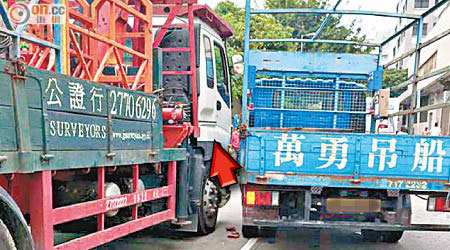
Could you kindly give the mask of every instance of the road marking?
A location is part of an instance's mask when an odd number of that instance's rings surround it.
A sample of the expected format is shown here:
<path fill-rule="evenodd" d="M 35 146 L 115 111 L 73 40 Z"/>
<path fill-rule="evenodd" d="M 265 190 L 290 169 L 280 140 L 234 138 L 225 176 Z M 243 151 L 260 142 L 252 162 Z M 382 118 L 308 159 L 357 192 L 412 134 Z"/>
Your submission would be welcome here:
<path fill-rule="evenodd" d="M 247 243 L 239 250 L 249 250 L 257 243 L 258 239 L 259 238 L 251 238 L 251 239 L 247 241 Z"/>

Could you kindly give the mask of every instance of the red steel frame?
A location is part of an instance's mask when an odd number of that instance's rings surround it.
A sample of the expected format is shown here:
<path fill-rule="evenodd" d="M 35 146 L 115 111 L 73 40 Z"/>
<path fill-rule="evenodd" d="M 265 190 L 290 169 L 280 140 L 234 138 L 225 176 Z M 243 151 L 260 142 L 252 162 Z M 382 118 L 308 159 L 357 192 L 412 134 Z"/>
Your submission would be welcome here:
<path fill-rule="evenodd" d="M 105 176 L 105 168 L 101 167 L 97 169 L 98 173 L 98 199 L 96 200 L 53 209 L 52 200 L 52 175 L 51 171 L 45 171 L 33 174 L 30 185 L 30 189 L 34 191 L 30 195 L 30 214 L 32 234 L 35 244 L 36 250 L 61 249 L 89 249 L 101 245 L 129 234 L 146 228 L 175 218 L 176 170 L 176 162 L 169 162 L 168 173 L 168 185 L 163 187 L 145 190 L 138 190 L 139 166 L 134 164 L 133 169 L 133 192 L 128 194 L 108 198 L 104 198 Z M 98 222 L 98 231 L 94 233 L 78 238 L 74 239 L 62 244 L 54 246 L 54 233 L 53 226 L 78 219 L 89 217 L 97 214 Z M 105 213 L 129 206 L 133 206 L 132 220 L 128 222 L 112 227 L 105 229 L 104 225 L 105 221 Z M 169 209 L 139 218 L 137 212 L 137 205 L 146 202 L 155 200 L 168 197 L 167 208 Z M 108 201 L 120 198 L 126 198 L 126 204 L 122 204 L 114 207 L 108 207 Z"/>
<path fill-rule="evenodd" d="M 17 196 L 25 212 L 29 211 L 32 235 L 37 250 L 60 249 L 87 249 L 95 247 L 156 224 L 174 219 L 176 212 L 176 186 L 177 166 L 176 162 L 168 162 L 168 182 L 167 186 L 145 190 L 138 190 L 139 171 L 140 165 L 124 166 L 132 168 L 132 180 L 133 192 L 118 196 L 105 198 L 105 167 L 97 167 L 97 199 L 92 201 L 80 203 L 62 207 L 53 208 L 53 195 L 52 176 L 56 173 L 51 171 L 37 172 L 18 179 L 31 180 L 20 189 L 27 187 L 31 190 Z M 137 0 L 130 4 L 125 1 L 117 0 L 94 0 L 91 5 L 85 0 L 70 0 L 66 4 L 69 14 L 67 18 L 66 33 L 65 49 L 68 53 L 65 63 L 67 68 L 66 74 L 100 83 L 110 84 L 133 90 L 138 90 L 147 93 L 153 93 L 152 78 L 153 67 L 152 56 L 152 46 L 144 46 L 152 43 L 152 14 L 153 6 L 149 0 Z M 86 235 L 55 246 L 53 226 L 97 215 L 97 232 Z M 179 51 L 191 52 L 191 72 L 163 72 L 167 75 L 174 74 L 189 74 L 193 83 L 196 83 L 195 41 L 192 4 L 197 2 L 192 0 L 170 0 L 164 1 L 158 0 L 156 4 L 175 4 L 175 9 L 179 10 L 184 3 L 188 3 L 189 15 L 189 47 Z M 126 207 L 132 207 L 132 215 L 130 221 L 105 229 L 105 213 Z M 138 206 L 143 203 L 163 198 L 167 198 L 167 209 L 144 217 L 138 217 Z M 49 48 L 32 47 L 31 56 L 25 57 L 25 62 L 30 66 L 44 68 L 50 52 Z M 52 29 L 45 33 L 30 24 L 27 29 L 28 33 L 32 32 L 36 36 L 46 41 L 53 42 Z M 138 68 L 136 75 L 127 75 L 124 68 L 124 53 L 131 55 L 133 59 L 133 66 Z M 103 75 L 103 70 L 108 63 L 118 67 L 118 73 L 121 77 Z M 197 106 L 197 94 L 192 94 L 192 101 L 194 108 L 194 124 L 198 135 Z M 131 32 L 127 29 L 127 22 L 123 23 L 118 22 L 118 18 L 127 19 L 130 15 L 134 16 L 134 26 Z M 101 24 L 100 17 L 108 17 L 109 22 L 102 27 L 104 32 L 98 32 Z M 122 198 L 127 202 L 110 207 L 111 201 Z M 125 45 L 125 38 L 131 39 L 133 44 L 132 48 Z M 192 93 L 197 93 L 196 84 L 192 84 Z M 183 132 L 182 135 L 192 133 L 192 127 L 189 123 L 189 132 Z M 115 63 L 107 62 L 112 57 Z M 73 68 L 69 65 L 77 61 Z M 23 200 L 29 197 L 29 203 Z M 156 39 L 160 42 L 163 36 Z M 145 13 L 141 13 L 144 6 Z M 170 27 L 166 25 L 165 30 Z M 69 23 L 69 19 L 74 22 Z"/>
<path fill-rule="evenodd" d="M 164 52 L 189 52 L 190 60 L 190 71 L 163 71 L 162 75 L 189 75 L 191 84 L 192 125 L 192 129 L 187 129 L 186 124 L 178 125 L 168 125 L 164 127 L 165 141 L 166 139 L 165 147 L 177 145 L 183 141 L 185 137 L 189 135 L 193 132 L 194 137 L 199 137 L 200 133 L 198 122 L 198 109 L 197 86 L 197 73 L 196 56 L 195 37 L 194 14 L 194 6 L 197 2 L 197 0 L 153 0 L 153 13 L 156 15 L 167 16 L 165 23 L 159 27 L 160 29 L 159 33 L 157 34 L 153 43 L 153 47 L 159 47 L 168 30 L 172 28 L 188 28 L 188 47 L 166 48 L 161 49 Z M 188 25 L 176 25 L 172 24 L 174 20 L 177 16 L 183 16 L 187 13 Z M 184 136 L 173 136 L 169 137 L 165 135 L 171 135 L 174 134 L 186 135 Z"/>
<path fill-rule="evenodd" d="M 67 26 L 69 41 L 66 45 L 71 54 L 67 62 L 70 75 L 97 82 L 121 86 L 126 89 L 140 90 L 146 93 L 153 93 L 152 84 L 152 64 L 152 48 L 144 45 L 152 43 L 152 4 L 145 0 L 137 0 L 132 6 L 120 0 L 94 0 L 90 6 L 86 0 L 76 0 L 69 10 L 69 18 L 75 21 Z M 136 75 L 127 75 L 124 68 L 124 52 L 133 57 L 133 65 L 127 65 L 139 67 Z M 120 77 L 103 75 L 103 71 L 108 64 L 112 66 L 118 66 L 117 70 Z M 134 27 L 129 27 L 127 23 L 129 16 L 133 16 Z M 132 48 L 126 46 L 126 39 L 132 39 Z M 75 68 L 71 69 L 70 64 L 74 59 L 78 61 Z M 141 13 L 141 7 L 145 8 L 145 13 Z M 108 19 L 107 25 L 103 19 Z M 127 28 L 133 28 L 130 33 Z"/>

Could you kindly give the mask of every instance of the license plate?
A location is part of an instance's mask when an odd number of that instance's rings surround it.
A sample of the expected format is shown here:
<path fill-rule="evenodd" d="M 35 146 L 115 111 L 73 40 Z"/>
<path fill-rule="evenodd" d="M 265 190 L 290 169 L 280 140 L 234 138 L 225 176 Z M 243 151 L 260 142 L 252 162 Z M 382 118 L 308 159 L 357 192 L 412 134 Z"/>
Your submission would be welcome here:
<path fill-rule="evenodd" d="M 377 199 L 359 199 L 337 198 L 328 198 L 326 201 L 326 211 L 329 213 L 359 213 L 380 212 L 381 210 L 381 200 Z"/>

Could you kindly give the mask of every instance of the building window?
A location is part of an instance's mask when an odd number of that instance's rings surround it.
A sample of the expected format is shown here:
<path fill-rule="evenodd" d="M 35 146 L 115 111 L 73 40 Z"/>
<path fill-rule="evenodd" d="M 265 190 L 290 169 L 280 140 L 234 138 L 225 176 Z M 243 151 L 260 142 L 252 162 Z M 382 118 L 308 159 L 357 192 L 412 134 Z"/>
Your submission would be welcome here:
<path fill-rule="evenodd" d="M 427 61 L 420 66 L 418 71 L 418 75 L 421 76 L 425 75 L 429 73 L 434 69 L 436 68 L 437 50 Z"/>
<path fill-rule="evenodd" d="M 428 29 L 428 25 L 429 24 L 425 23 L 423 25 L 422 33 L 422 37 L 426 36 L 427 34 Z M 413 34 L 411 35 L 416 36 L 417 36 L 417 25 L 416 25 L 414 26 L 413 27 Z"/>
<path fill-rule="evenodd" d="M 421 96 L 420 99 L 420 107 L 425 107 L 429 105 L 430 98 L 428 97 L 430 96 Z M 424 112 L 420 112 L 420 123 L 423 123 L 428 121 L 428 111 L 422 111 Z"/>
<path fill-rule="evenodd" d="M 415 0 L 414 8 L 428 8 L 429 6 L 429 0 Z"/>
<path fill-rule="evenodd" d="M 422 36 L 426 36 L 427 34 L 428 29 L 428 25 L 429 24 L 425 23 L 423 25 L 423 32 Z"/>

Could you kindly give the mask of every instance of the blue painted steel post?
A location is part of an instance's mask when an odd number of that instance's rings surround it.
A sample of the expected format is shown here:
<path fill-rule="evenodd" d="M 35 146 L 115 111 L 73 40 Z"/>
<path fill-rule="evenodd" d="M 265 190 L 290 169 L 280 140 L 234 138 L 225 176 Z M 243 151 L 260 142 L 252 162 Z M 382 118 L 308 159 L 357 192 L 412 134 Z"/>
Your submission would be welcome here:
<path fill-rule="evenodd" d="M 336 81 L 335 84 L 334 102 L 334 106 L 333 111 L 334 109 L 333 125 L 333 129 L 335 129 L 337 128 L 338 112 L 337 114 L 339 102 L 339 94 L 340 94 L 338 90 L 339 90 L 339 84 L 340 78 L 339 76 L 334 80 Z"/>
<path fill-rule="evenodd" d="M 416 116 L 416 113 L 414 113 L 415 108 L 416 110 L 417 98 L 417 79 L 418 67 L 420 60 L 420 48 L 419 48 L 422 36 L 423 28 L 423 18 L 420 18 L 418 23 L 417 26 L 417 33 L 415 60 L 413 76 L 412 81 L 412 89 L 410 101 L 410 113 L 408 121 L 408 134 L 413 135 L 414 133 L 414 124 Z"/>
<path fill-rule="evenodd" d="M 285 108 L 285 92 L 287 77 L 286 75 L 283 75 L 282 82 L 282 86 L 281 95 L 280 102 L 281 100 L 280 106 L 281 110 L 284 110 Z M 281 111 L 280 118 L 280 128 L 283 128 L 284 113 L 282 112 Z"/>
<path fill-rule="evenodd" d="M 247 110 L 248 106 L 247 100 L 248 96 L 247 97 L 249 78 L 249 51 L 250 29 L 250 18 L 251 2 L 250 0 L 246 0 L 245 22 L 244 41 L 244 75 L 243 79 L 242 98 L 242 124 L 247 125 L 248 128 L 248 114 Z"/>
<path fill-rule="evenodd" d="M 314 40 L 319 37 L 322 31 L 328 23 L 328 19 L 329 20 L 331 15 L 329 13 L 325 18 L 321 24 L 319 28 L 316 32 L 312 38 L 312 40 Z M 342 1 L 343 0 L 338 0 L 333 8 L 333 10 L 336 10 L 338 6 Z"/>
<path fill-rule="evenodd" d="M 400 18 L 413 19 L 417 20 L 421 18 L 421 15 L 411 14 L 394 13 L 374 11 L 354 10 L 338 10 L 316 9 L 308 9 L 302 8 L 304 9 L 264 9 L 254 10 L 250 12 L 253 14 L 326 14 L 349 15 L 361 15 L 378 16 L 385 17 Z"/>
<path fill-rule="evenodd" d="M 4 23 L 6 28 L 9 30 L 13 30 L 13 29 L 8 13 L 7 7 L 4 5 L 8 3 L 3 1 L 2 0 L 0 10 L 0 14 Z"/>
<path fill-rule="evenodd" d="M 60 48 L 57 50 L 55 50 L 56 58 L 56 63 L 55 61 L 56 67 L 56 72 L 59 73 L 67 73 L 62 71 L 63 65 L 62 66 L 63 60 L 63 55 L 61 52 L 63 49 L 63 43 L 62 32 L 64 32 L 62 28 L 62 24 L 53 24 L 54 30 L 54 43 Z M 55 0 L 55 4 L 62 4 L 62 0 Z M 66 15 L 68 14 L 68 10 L 66 10 Z"/>
<path fill-rule="evenodd" d="M 378 47 L 378 56 L 377 67 L 380 66 L 381 61 L 381 57 L 383 50 L 382 51 L 382 46 Z"/>

